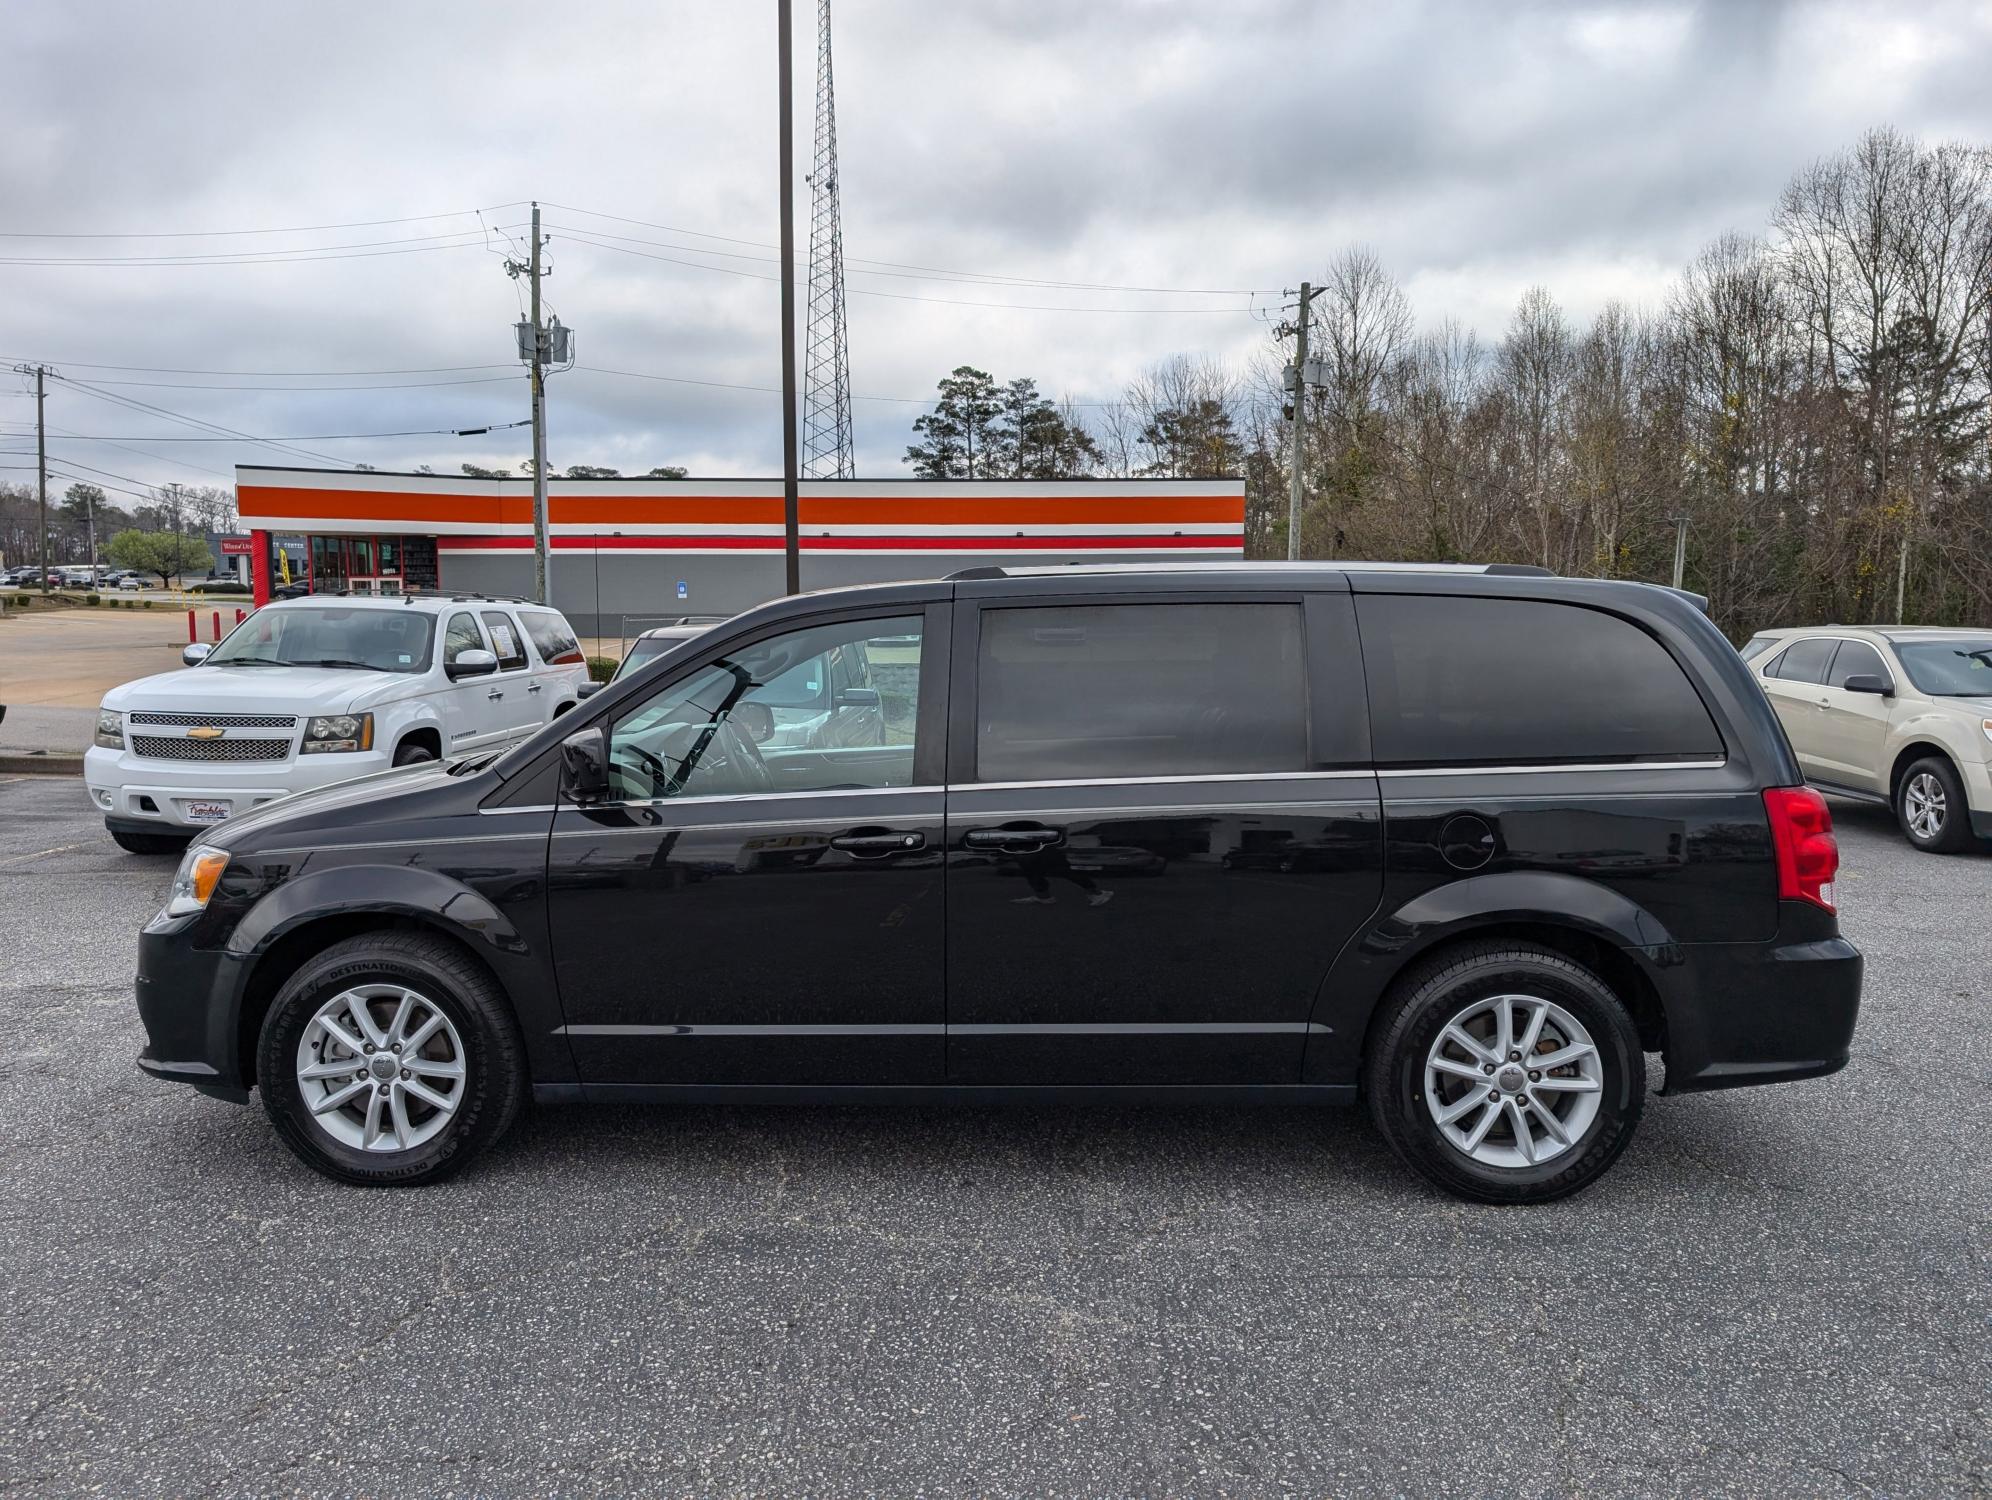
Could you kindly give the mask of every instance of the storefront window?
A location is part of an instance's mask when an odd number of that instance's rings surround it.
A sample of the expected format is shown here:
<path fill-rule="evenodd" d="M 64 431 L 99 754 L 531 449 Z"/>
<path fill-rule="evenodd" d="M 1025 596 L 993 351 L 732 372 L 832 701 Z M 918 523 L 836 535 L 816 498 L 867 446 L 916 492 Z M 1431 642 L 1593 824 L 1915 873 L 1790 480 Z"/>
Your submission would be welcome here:
<path fill-rule="evenodd" d="M 378 574 L 385 576 L 398 576 L 401 572 L 399 543 L 396 539 L 383 537 L 378 539 L 379 560 L 378 565 Z"/>

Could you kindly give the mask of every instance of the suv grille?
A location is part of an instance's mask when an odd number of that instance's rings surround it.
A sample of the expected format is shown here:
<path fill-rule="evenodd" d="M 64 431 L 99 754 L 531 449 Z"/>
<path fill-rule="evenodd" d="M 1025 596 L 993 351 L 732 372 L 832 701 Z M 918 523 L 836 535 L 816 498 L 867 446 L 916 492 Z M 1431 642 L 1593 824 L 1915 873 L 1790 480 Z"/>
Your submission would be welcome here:
<path fill-rule="evenodd" d="M 293 715 L 206 713 L 171 711 L 133 711 L 127 715 L 130 724 L 186 726 L 209 725 L 226 728 L 290 729 L 295 727 L 297 720 Z"/>
<path fill-rule="evenodd" d="M 178 737 L 132 735 L 131 740 L 132 750 L 139 756 L 156 759 L 207 762 L 248 762 L 281 761 L 287 758 L 291 747 L 290 740 L 257 738 L 200 740 Z"/>

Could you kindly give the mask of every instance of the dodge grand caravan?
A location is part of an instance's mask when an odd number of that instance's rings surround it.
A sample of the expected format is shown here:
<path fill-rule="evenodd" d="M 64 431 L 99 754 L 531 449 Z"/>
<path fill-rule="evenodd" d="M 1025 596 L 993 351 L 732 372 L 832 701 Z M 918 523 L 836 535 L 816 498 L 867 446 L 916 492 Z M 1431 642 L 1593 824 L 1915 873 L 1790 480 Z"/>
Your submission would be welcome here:
<path fill-rule="evenodd" d="M 140 945 L 144 1069 L 241 1103 L 254 1088 L 286 1143 L 321 1172 L 359 1183 L 417 1183 L 450 1173 L 500 1136 L 527 1100 L 1362 1100 L 1393 1149 L 1439 1187 L 1495 1203 L 1552 1199 L 1596 1180 L 1632 1138 L 1656 1053 L 1670 1093 L 1816 1077 L 1848 1060 L 1863 962 L 1836 927 L 1832 827 L 1751 672 L 1697 608 L 1669 590 L 1495 568 L 1409 570 L 1322 565 L 974 570 L 943 580 L 809 594 L 754 609 L 613 685 L 513 749 L 383 773 L 234 818 L 188 852 Z"/>

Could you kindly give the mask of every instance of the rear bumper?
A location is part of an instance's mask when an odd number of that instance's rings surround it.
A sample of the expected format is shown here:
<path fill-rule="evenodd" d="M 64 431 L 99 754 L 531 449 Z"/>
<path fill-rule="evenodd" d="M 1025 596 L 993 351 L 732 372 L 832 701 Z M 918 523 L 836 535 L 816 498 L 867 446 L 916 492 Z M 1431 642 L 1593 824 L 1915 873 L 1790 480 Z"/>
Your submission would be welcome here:
<path fill-rule="evenodd" d="M 1652 952 L 1647 956 L 1662 967 L 1685 966 L 1691 972 L 1674 985 L 1667 1006 L 1666 1078 L 1663 1093 L 1672 1094 L 1805 1079 L 1835 1072 L 1847 1063 L 1858 1014 L 1863 970 L 1863 957 L 1847 939 L 1832 936 L 1767 944 L 1707 944 Z"/>

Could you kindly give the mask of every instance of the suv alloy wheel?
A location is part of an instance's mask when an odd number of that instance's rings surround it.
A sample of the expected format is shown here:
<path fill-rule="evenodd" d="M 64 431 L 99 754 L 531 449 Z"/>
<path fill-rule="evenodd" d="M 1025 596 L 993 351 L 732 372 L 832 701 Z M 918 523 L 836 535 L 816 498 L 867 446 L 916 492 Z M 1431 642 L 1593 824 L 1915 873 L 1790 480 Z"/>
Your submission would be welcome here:
<path fill-rule="evenodd" d="M 1603 1173 L 1629 1141 L 1643 1109 L 1646 1073 L 1636 1028 L 1624 1004 L 1598 976 L 1558 952 L 1526 943 L 1485 943 L 1450 949 L 1406 975 L 1377 1015 L 1365 1068 L 1365 1091 L 1375 1124 L 1397 1153 L 1437 1187 L 1491 1204 L 1543 1202 L 1578 1191 Z"/>
<path fill-rule="evenodd" d="M 1973 844 L 1965 793 L 1954 767 L 1944 758 L 1933 756 L 1915 762 L 1904 772 L 1896 792 L 1896 814 L 1904 835 L 1917 849 L 1939 853 L 1959 853 Z"/>

